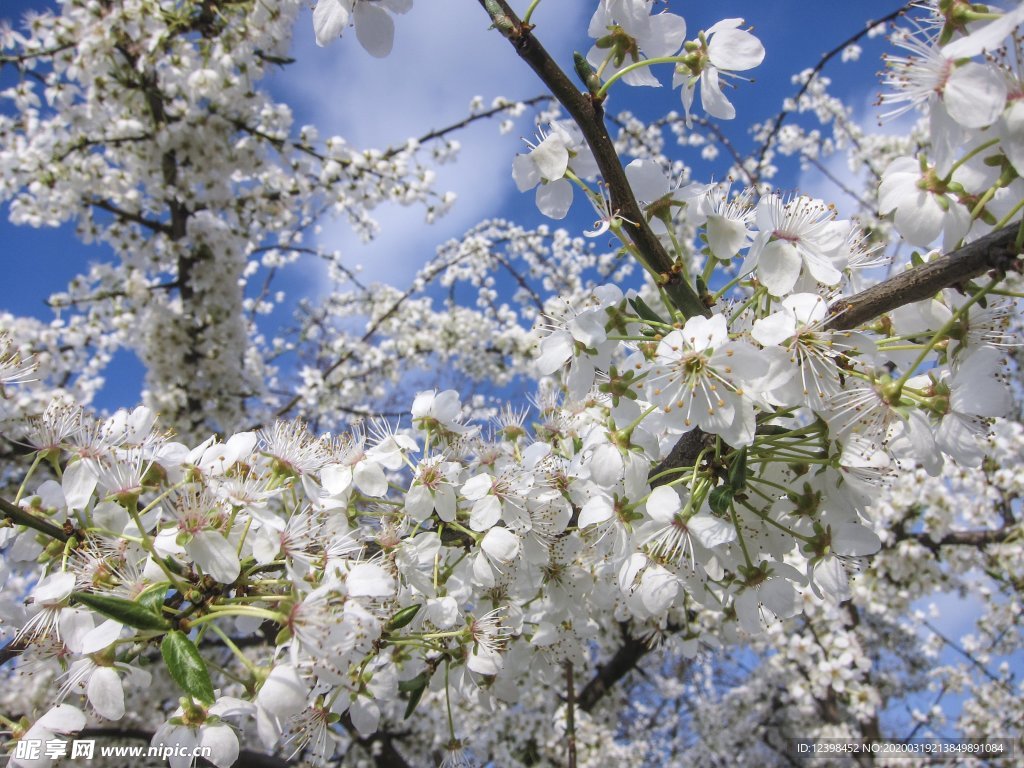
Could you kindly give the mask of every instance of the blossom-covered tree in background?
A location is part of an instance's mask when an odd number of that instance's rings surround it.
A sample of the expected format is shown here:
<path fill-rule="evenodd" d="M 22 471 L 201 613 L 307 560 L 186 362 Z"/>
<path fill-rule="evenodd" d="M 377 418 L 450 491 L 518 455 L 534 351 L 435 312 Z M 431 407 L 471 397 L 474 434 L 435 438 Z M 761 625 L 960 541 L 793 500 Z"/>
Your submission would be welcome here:
<path fill-rule="evenodd" d="M 905 8 L 873 23 L 795 78 L 800 91 L 773 120 L 753 126 L 758 150 L 741 156 L 716 121 L 737 117 L 726 91 L 761 63 L 767 46 L 742 19 L 727 18 L 702 31 L 651 0 L 599 0 L 588 25 L 589 53 L 558 63 L 544 49 L 543 2 L 466 4 L 536 73 L 547 92 L 530 103 L 474 104 L 465 121 L 387 149 L 363 149 L 302 126 L 259 85 L 268 67 L 285 66 L 293 27 L 308 35 L 309 13 L 297 2 L 64 1 L 60 10 L 0 31 L 0 64 L 19 75 L 0 115 L 1 192 L 16 223 L 47 227 L 72 220 L 82 240 L 106 242 L 118 259 L 89 269 L 50 302 L 63 313 L 54 324 L 4 314 L 0 336 L 4 467 L 0 616 L 5 681 L 1 717 L 15 765 L 51 765 L 17 745 L 74 733 L 208 748 L 213 764 L 478 765 L 791 764 L 794 738 L 894 739 L 933 735 L 1021 741 L 1021 536 L 1021 426 L 1012 420 L 1024 185 L 1020 5 L 990 7 L 949 0 Z M 598 220 L 582 232 L 489 219 L 439 248 L 408 285 L 368 285 L 313 234 L 325 215 L 341 215 L 368 238 L 382 202 L 422 206 L 429 221 L 453 203 L 434 183 L 430 163 L 456 154 L 455 131 L 472 121 L 520 115 L 536 107 L 536 134 L 509 163 L 514 184 L 554 220 L 590 202 Z M 832 57 L 855 58 L 865 35 L 890 37 L 882 101 L 891 115 L 917 110 L 921 119 L 909 134 L 866 133 L 821 74 Z M 373 56 L 387 56 L 409 1 L 318 0 L 311 17 L 317 44 L 354 35 Z M 827 173 L 822 156 L 842 152 L 863 181 L 856 217 L 841 220 L 830 202 L 771 188 L 784 156 Z M 129 348 L 146 364 L 145 404 L 108 415 L 89 408 L 114 352 Z M 324 260 L 333 289 L 276 329 L 280 276 L 305 259 Z M 917 602 L 935 594 L 972 594 L 982 613 L 968 639 L 945 637 Z M 648 122 L 608 109 L 622 88 L 669 85 L 680 93 L 650 91 L 664 115 Z M 715 178 L 699 178 L 690 159 L 694 146 L 728 161 Z M 407 382 L 437 367 L 465 388 L 410 389 Z M 928 696 L 902 731 L 890 707 Z M 951 723 L 942 699 L 955 691 L 965 702 Z M 816 129 L 786 121 L 793 111 L 815 116 Z M 945 645 L 957 652 L 957 664 L 937 663 Z"/>

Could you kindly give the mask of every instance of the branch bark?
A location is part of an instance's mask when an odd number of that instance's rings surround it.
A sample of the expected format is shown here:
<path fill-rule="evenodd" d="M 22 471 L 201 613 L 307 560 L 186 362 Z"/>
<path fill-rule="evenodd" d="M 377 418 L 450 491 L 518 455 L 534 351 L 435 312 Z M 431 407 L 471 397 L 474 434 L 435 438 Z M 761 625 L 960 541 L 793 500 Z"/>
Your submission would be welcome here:
<path fill-rule="evenodd" d="M 991 233 L 944 256 L 890 278 L 855 295 L 835 302 L 830 307 L 827 327 L 833 329 L 852 329 L 893 309 L 931 297 L 941 289 L 962 284 L 990 270 L 1001 272 L 1020 268 L 1019 259 L 1022 251 L 1015 243 L 1018 225 L 1014 224 Z"/>
<path fill-rule="evenodd" d="M 579 90 L 531 32 L 532 25 L 524 25 L 505 0 L 479 0 L 499 31 L 508 39 L 521 59 L 532 69 L 577 123 L 593 153 L 609 192 L 613 211 L 621 218 L 624 230 L 649 268 L 657 274 L 659 283 L 678 309 L 686 316 L 710 315 L 710 311 L 684 277 L 659 239 L 650 228 L 632 191 L 605 124 L 602 102 Z"/>
<path fill-rule="evenodd" d="M 578 708 L 589 713 L 594 709 L 599 701 L 623 678 L 636 667 L 639 662 L 649 651 L 648 645 L 630 634 L 628 625 L 622 624 L 624 641 L 608 662 L 600 666 L 597 672 L 578 694 L 576 704 Z"/>
<path fill-rule="evenodd" d="M 41 519 L 1 497 L 0 500 L 0 514 L 17 525 L 24 525 L 62 542 L 66 542 L 71 537 L 64 529 L 49 522 Z"/>

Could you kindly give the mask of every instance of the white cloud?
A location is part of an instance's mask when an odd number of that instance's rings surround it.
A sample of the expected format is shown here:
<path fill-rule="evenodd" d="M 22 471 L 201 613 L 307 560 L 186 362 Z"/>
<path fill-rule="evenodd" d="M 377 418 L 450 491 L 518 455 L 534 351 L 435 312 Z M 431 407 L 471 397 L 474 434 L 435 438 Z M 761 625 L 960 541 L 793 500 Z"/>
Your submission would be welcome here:
<path fill-rule="evenodd" d="M 293 106 L 298 120 L 318 126 L 321 136 L 342 135 L 352 146 L 382 148 L 464 119 L 471 99 L 479 94 L 488 106 L 496 95 L 519 100 L 544 93 L 541 83 L 500 34 L 491 28 L 484 9 L 466 0 L 419 0 L 408 14 L 396 17 L 395 50 L 385 59 L 374 59 L 363 51 L 350 28 L 333 45 L 322 49 L 315 46 L 310 15 L 300 19 L 292 52 L 297 61 L 271 82 L 275 93 Z M 340 250 L 348 265 L 362 264 L 364 280 L 385 280 L 399 286 L 407 284 L 418 267 L 433 255 L 435 246 L 489 216 L 500 215 L 509 195 L 518 195 L 510 177 L 513 155 L 523 147 L 520 136 L 533 131 L 523 120 L 512 133 L 501 136 L 496 121 L 484 121 L 454 135 L 463 148 L 456 163 L 437 167 L 436 190 L 456 192 L 458 199 L 453 210 L 433 226 L 425 225 L 423 208 L 387 205 L 374 212 L 382 231 L 373 242 L 365 246 L 344 221 L 325 220 L 318 241 L 327 248 Z M 536 34 L 557 59 L 571 68 L 572 36 L 585 34 L 584 7 L 577 3 L 547 3 L 535 13 Z"/>

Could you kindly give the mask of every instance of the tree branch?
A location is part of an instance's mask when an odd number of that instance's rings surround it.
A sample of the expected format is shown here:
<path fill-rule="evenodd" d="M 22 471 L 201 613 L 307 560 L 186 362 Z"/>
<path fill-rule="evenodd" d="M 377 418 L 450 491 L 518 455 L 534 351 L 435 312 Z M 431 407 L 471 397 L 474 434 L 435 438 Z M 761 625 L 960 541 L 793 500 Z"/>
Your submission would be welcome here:
<path fill-rule="evenodd" d="M 991 233 L 944 256 L 890 278 L 855 295 L 835 302 L 830 307 L 827 327 L 834 329 L 852 329 L 884 313 L 905 305 L 929 298 L 942 289 L 964 283 L 989 270 L 1005 271 L 1020 269 L 1018 260 L 1022 251 L 1015 243 L 1018 225 L 1014 224 Z"/>
<path fill-rule="evenodd" d="M 997 529 L 962 531 L 953 531 L 948 533 L 940 538 L 935 539 L 926 533 L 915 532 L 907 534 L 903 539 L 916 541 L 934 551 L 947 546 L 957 546 L 981 548 L 985 546 L 1007 542 L 1012 535 L 1019 532 L 1017 528 L 1001 528 Z"/>
<path fill-rule="evenodd" d="M 645 642 L 636 638 L 629 633 L 628 625 L 621 624 L 625 640 L 608 662 L 600 666 L 597 672 L 579 693 L 576 699 L 578 708 L 589 713 L 593 710 L 599 701 L 623 678 L 636 667 L 639 662 L 650 650 Z"/>
<path fill-rule="evenodd" d="M 37 517 L 3 498 L 0 498 L 0 513 L 15 524 L 22 525 L 31 528 L 59 541 L 65 542 L 71 537 L 64 529 Z"/>
<path fill-rule="evenodd" d="M 687 281 L 659 239 L 650 228 L 634 196 L 605 124 L 602 102 L 578 90 L 565 73 L 531 33 L 532 25 L 524 25 L 505 0 L 479 0 L 499 31 L 510 41 L 519 56 L 528 64 L 577 123 L 593 153 L 610 194 L 612 209 L 621 219 L 625 230 L 646 264 L 658 276 L 659 284 L 680 311 L 688 317 L 699 315 L 710 316 L 710 311 Z"/>

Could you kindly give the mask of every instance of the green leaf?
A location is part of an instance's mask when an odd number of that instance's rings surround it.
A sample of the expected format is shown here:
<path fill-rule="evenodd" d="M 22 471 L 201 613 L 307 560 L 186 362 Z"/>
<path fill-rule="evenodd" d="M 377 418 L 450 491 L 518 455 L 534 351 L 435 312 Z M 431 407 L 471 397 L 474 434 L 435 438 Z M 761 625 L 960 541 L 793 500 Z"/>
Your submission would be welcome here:
<path fill-rule="evenodd" d="M 724 516 L 728 511 L 733 499 L 734 493 L 733 489 L 729 485 L 725 485 L 714 488 L 709 495 L 709 505 L 716 514 Z"/>
<path fill-rule="evenodd" d="M 746 487 L 746 482 L 747 472 L 746 468 L 747 448 L 743 447 L 737 454 L 730 465 L 728 475 L 729 486 L 735 494 L 741 491 Z"/>
<path fill-rule="evenodd" d="M 640 318 L 652 322 L 665 324 L 666 322 L 639 297 L 629 298 L 629 302 Z"/>
<path fill-rule="evenodd" d="M 406 607 L 398 611 L 386 624 L 386 630 L 391 631 L 405 627 L 414 619 L 422 604 L 414 604 Z"/>
<path fill-rule="evenodd" d="M 113 596 L 82 592 L 74 592 L 73 596 L 78 603 L 105 616 L 137 629 L 160 631 L 168 630 L 172 627 L 167 620 L 142 603 Z"/>
<path fill-rule="evenodd" d="M 208 670 L 194 643 L 181 630 L 173 630 L 166 635 L 161 643 L 161 653 L 172 677 L 186 693 L 203 704 L 212 705 L 215 700 L 214 691 Z"/>
<path fill-rule="evenodd" d="M 421 688 L 428 683 L 431 675 L 428 671 L 424 671 L 415 677 L 404 681 L 399 681 L 398 686 L 398 690 L 403 693 L 409 693 Z"/>
<path fill-rule="evenodd" d="M 403 685 L 410 686 L 408 689 L 410 694 L 409 698 L 403 719 L 407 719 L 412 715 L 421 699 L 429 681 L 429 674 L 422 673 L 412 680 L 401 683 L 399 687 L 401 691 Z"/>
<path fill-rule="evenodd" d="M 143 605 L 158 616 L 162 616 L 162 609 L 170 583 L 165 581 L 152 585 L 142 592 L 136 599 L 139 604 Z"/>

